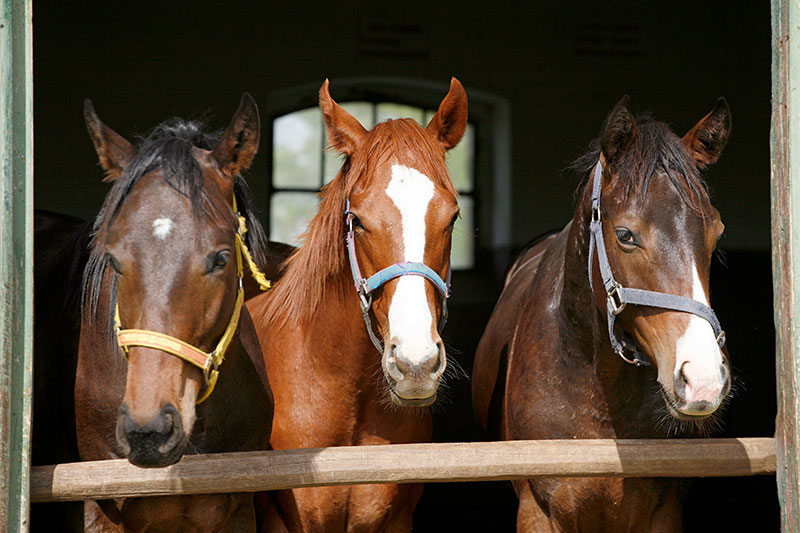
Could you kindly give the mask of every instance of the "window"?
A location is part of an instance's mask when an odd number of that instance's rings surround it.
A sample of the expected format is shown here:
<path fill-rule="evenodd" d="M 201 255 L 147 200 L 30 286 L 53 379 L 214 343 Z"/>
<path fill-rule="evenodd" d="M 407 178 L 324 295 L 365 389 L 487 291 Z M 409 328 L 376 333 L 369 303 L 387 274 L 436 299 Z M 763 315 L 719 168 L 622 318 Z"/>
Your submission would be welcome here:
<path fill-rule="evenodd" d="M 270 199 L 270 239 L 296 245 L 300 244 L 300 237 L 317 208 L 317 194 L 321 186 L 335 178 L 341 166 L 341 155 L 325 149 L 327 142 L 321 112 L 318 107 L 310 107 L 280 116 L 273 121 L 272 142 L 272 193 Z M 451 253 L 451 262 L 454 270 L 473 269 L 475 262 L 475 214 L 474 127 L 469 123 L 465 135 L 457 146 L 448 152 L 447 162 L 451 177 L 460 196 L 461 217 L 455 224 Z M 412 118 L 424 127 L 435 113 L 433 109 L 391 102 L 352 101 L 340 103 L 368 130 L 378 123 L 393 118 Z"/>

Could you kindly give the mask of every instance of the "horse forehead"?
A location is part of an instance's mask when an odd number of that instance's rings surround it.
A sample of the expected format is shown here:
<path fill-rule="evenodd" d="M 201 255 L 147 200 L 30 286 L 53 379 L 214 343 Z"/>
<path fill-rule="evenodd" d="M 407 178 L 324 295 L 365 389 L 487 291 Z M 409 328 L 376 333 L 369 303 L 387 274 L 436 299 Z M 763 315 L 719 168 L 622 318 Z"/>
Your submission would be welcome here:
<path fill-rule="evenodd" d="M 162 240 L 177 233 L 179 229 L 191 223 L 191 207 L 189 199 L 184 195 L 173 189 L 164 179 L 160 172 L 152 172 L 141 180 L 125 200 L 110 227 L 113 234 L 115 228 L 120 232 L 147 235 Z"/>
<path fill-rule="evenodd" d="M 423 208 L 427 208 L 427 205 L 433 196 L 435 188 L 432 179 L 424 173 L 414 168 L 394 162 L 389 169 L 389 181 L 385 189 L 386 193 L 402 212 L 407 211 L 418 211 Z"/>

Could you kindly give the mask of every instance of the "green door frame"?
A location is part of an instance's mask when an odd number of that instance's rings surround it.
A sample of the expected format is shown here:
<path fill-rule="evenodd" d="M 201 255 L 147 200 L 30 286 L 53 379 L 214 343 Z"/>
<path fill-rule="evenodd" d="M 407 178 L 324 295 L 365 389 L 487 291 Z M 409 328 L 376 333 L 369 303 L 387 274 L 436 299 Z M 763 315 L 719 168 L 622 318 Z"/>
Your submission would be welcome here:
<path fill-rule="evenodd" d="M 0 11 L 0 97 L 2 101 L 0 127 L 0 288 L 0 403 L 0 531 L 15 532 L 28 530 L 28 508 L 32 387 L 32 328 L 33 198 L 32 50 L 32 8 L 28 0 L 2 0 Z"/>
<path fill-rule="evenodd" d="M 776 332 L 776 366 L 778 410 L 776 422 L 777 464 L 777 487 L 782 517 L 782 530 L 786 532 L 800 532 L 800 464 L 798 430 L 800 426 L 800 414 L 798 390 L 800 371 L 800 330 L 797 326 L 800 315 L 800 184 L 796 179 L 800 170 L 800 75 L 800 9 L 797 2 L 785 0 L 772 0 L 772 101 L 773 107 L 771 129 L 771 202 L 774 317 Z"/>

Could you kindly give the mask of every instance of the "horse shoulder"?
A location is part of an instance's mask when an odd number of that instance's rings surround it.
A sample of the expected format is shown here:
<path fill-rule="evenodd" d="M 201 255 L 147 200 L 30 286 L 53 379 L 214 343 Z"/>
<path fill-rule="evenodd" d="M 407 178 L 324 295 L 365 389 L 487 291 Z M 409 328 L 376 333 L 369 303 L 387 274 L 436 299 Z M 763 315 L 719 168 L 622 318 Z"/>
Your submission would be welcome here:
<path fill-rule="evenodd" d="M 525 318 L 524 313 L 531 300 L 531 288 L 534 286 L 542 261 L 554 239 L 550 236 L 527 250 L 512 264 L 507 275 L 503 291 L 494 309 L 477 348 L 473 369 L 473 401 L 476 416 L 483 429 L 493 437 L 497 437 L 497 418 L 503 415 L 502 400 L 506 386 L 506 374 L 511 354 L 511 347 L 522 322 Z"/>

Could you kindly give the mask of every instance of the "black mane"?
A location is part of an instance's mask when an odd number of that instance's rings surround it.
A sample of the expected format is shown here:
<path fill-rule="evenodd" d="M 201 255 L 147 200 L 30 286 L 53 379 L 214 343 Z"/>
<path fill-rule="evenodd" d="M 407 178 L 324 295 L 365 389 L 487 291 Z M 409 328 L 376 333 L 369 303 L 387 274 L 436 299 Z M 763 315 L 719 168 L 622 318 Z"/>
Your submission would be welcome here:
<path fill-rule="evenodd" d="M 194 157 L 193 148 L 212 150 L 220 139 L 223 131 L 207 132 L 205 123 L 177 118 L 172 118 L 155 127 L 147 136 L 138 141 L 136 155 L 124 171 L 114 183 L 94 221 L 89 259 L 83 275 L 83 292 L 85 303 L 90 304 L 93 316 L 100 294 L 100 288 L 106 265 L 105 253 L 103 244 L 110 224 L 127 197 L 141 178 L 156 168 L 161 168 L 166 181 L 176 191 L 190 199 L 194 216 L 206 218 L 218 214 L 216 205 L 204 187 L 201 167 Z M 233 185 L 239 213 L 247 219 L 248 231 L 246 235 L 246 243 L 256 263 L 262 270 L 266 267 L 267 255 L 267 240 L 262 227 L 256 215 L 248 186 L 242 176 L 237 176 Z"/>
<path fill-rule="evenodd" d="M 624 180 L 624 193 L 626 197 L 631 194 L 642 195 L 646 194 L 651 178 L 660 171 L 665 173 L 688 205 L 693 209 L 702 211 L 702 206 L 709 201 L 707 187 L 684 143 L 665 123 L 657 121 L 649 114 L 636 116 L 636 132 L 630 145 L 609 165 L 616 179 Z M 598 162 L 600 155 L 600 142 L 597 138 L 589 146 L 586 152 L 569 167 L 583 176 L 591 176 L 590 172 Z"/>

